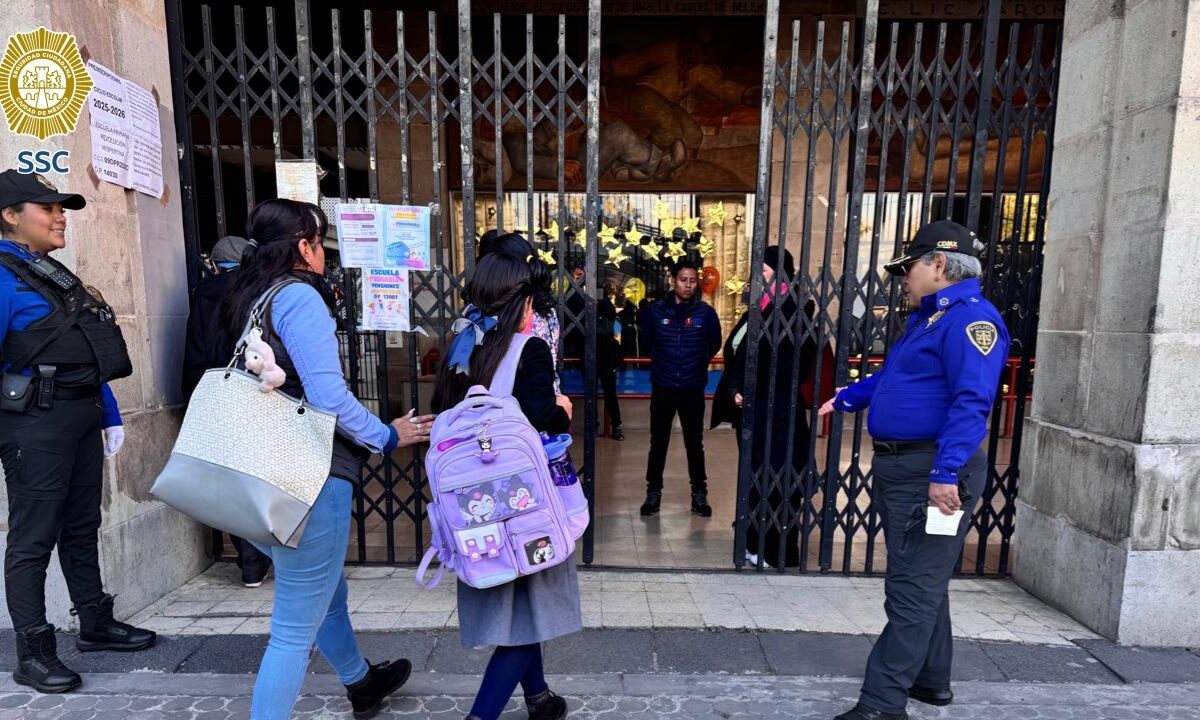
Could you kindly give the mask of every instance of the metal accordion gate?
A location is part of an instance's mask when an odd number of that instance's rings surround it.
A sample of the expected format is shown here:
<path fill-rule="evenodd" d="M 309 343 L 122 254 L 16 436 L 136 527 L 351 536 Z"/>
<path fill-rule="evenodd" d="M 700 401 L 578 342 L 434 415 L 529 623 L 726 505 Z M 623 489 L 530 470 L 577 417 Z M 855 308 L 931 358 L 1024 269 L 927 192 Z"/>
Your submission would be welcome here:
<path fill-rule="evenodd" d="M 1001 576 L 1009 574 L 1024 414 L 1033 376 L 1038 300 L 1061 44 L 1060 25 L 1002 21 L 1000 0 L 987 0 L 983 19 L 971 22 L 880 22 L 878 0 L 869 0 L 858 22 L 779 25 L 779 3 L 767 2 L 762 116 L 751 268 L 760 268 L 767 246 L 788 246 L 796 255 L 795 277 L 777 272 L 766 289 L 762 275 L 752 273 L 747 340 L 752 348 L 764 337 L 772 351 L 747 354 L 744 416 L 766 415 L 756 428 L 786 428 L 787 450 L 772 458 L 773 432 L 758 440 L 763 459 L 741 452 L 733 564 L 744 567 L 751 553 L 761 571 L 765 555 L 784 559 L 789 543 L 799 546 L 793 564 L 802 572 L 877 573 L 885 566 L 881 520 L 870 501 L 870 442 L 862 415 L 817 416 L 822 399 L 878 368 L 904 326 L 906 312 L 899 283 L 882 271 L 882 264 L 898 254 L 922 223 L 951 218 L 973 229 L 987 245 L 981 281 L 986 295 L 1002 313 L 1012 337 L 1012 350 L 993 411 L 986 445 L 990 471 L 982 501 L 973 518 L 959 572 Z M 811 391 L 802 392 L 801 352 L 795 352 L 789 369 L 780 362 L 780 343 L 814 346 Z M 775 309 L 790 301 L 806 311 L 763 313 L 759 303 L 767 291 Z M 745 428 L 741 445 L 753 442 L 750 427 Z M 769 391 L 754 392 L 765 377 Z M 781 376 L 790 387 L 775 386 Z"/>
<path fill-rule="evenodd" d="M 786 429 L 789 442 L 780 464 L 740 455 L 732 564 L 738 568 L 796 541 L 799 572 L 878 573 L 883 567 L 881 523 L 870 502 L 869 440 L 862 417 L 816 415 L 824 396 L 876 369 L 905 325 L 900 286 L 882 272 L 882 263 L 901 250 L 922 222 L 949 217 L 964 223 L 986 242 L 983 288 L 1008 323 L 1013 348 L 989 425 L 989 483 L 974 519 L 961 570 L 974 575 L 1009 573 L 1024 414 L 1033 376 L 1038 300 L 1061 44 L 1061 23 L 1021 23 L 1001 18 L 1001 0 L 983 0 L 984 17 L 968 22 L 882 21 L 878 0 L 865 0 L 865 13 L 852 22 L 781 22 L 780 0 L 767 0 L 764 20 L 762 92 L 750 267 L 759 268 L 769 245 L 788 247 L 796 257 L 795 274 L 776 273 L 770 288 L 752 271 L 746 343 L 767 339 L 772 352 L 747 354 L 745 415 Z M 519 229 L 553 264 L 562 332 L 583 337 L 578 350 L 583 389 L 581 475 L 589 501 L 595 498 L 597 407 L 596 289 L 603 236 L 600 157 L 601 1 L 586 0 L 586 16 L 472 16 L 470 0 L 457 0 L 457 14 L 311 8 L 315 0 L 216 6 L 169 0 L 167 11 L 190 283 L 199 282 L 201 247 L 242 229 L 250 207 L 277 194 L 277 163 L 308 159 L 328 172 L 319 182 L 324 205 L 358 199 L 432 208 L 431 271 L 412 273 L 411 322 L 445 348 L 482 231 Z M 412 563 L 429 541 L 422 453 L 403 451 L 369 461 L 352 508 L 355 531 L 347 560 L 356 563 Z M 358 329 L 358 270 L 334 270 L 344 301 L 339 309 L 344 366 L 352 392 L 386 420 L 427 401 L 418 388 L 430 368 L 416 338 Z M 811 378 L 801 378 L 798 352 L 786 369 L 777 350 L 782 341 L 815 347 Z M 805 312 L 763 314 L 759 301 L 769 292 L 769 303 L 795 302 Z M 567 127 L 582 128 L 583 145 L 568 148 Z M 585 193 L 567 193 L 568 177 L 584 180 Z M 583 561 L 593 561 L 591 530 L 584 538 Z M 754 400 L 761 377 L 771 390 Z"/>
<path fill-rule="evenodd" d="M 564 259 L 554 266 L 562 334 L 582 334 L 584 441 L 579 471 L 589 501 L 593 493 L 596 427 L 595 303 L 571 301 L 595 285 L 597 253 L 583 251 L 583 237 L 596 237 L 598 208 L 597 107 L 600 49 L 600 1 L 590 0 L 587 17 L 491 17 L 485 27 L 473 27 L 469 0 L 459 0 L 456 21 L 438 13 L 330 9 L 317 18 L 307 0 L 260 5 L 214 6 L 167 2 L 176 116 L 191 283 L 198 282 L 201 237 L 209 247 L 217 237 L 239 233 L 255 202 L 276 196 L 275 163 L 293 159 L 312 160 L 333 171 L 320 180 L 322 206 L 359 199 L 432 208 L 431 271 L 411 273 L 411 322 L 444 349 L 462 306 L 461 290 L 475 262 L 478 237 L 488 229 L 529 232 L 536 248 Z M 421 451 L 371 457 L 355 494 L 349 563 L 410 563 L 418 560 L 428 541 L 427 492 Z M 427 358 L 418 357 L 416 336 L 406 336 L 403 348 L 389 347 L 387 333 L 358 329 L 359 270 L 336 268 L 330 273 L 343 298 L 338 310 L 344 369 L 353 394 L 386 420 L 411 407 L 429 411 L 418 388 Z M 557 127 L 556 191 L 535 205 L 533 134 Z M 523 129 L 525 151 L 505 178 L 499 131 L 515 125 Z M 585 210 L 571 214 L 563 181 L 568 171 L 586 173 Z M 588 139 L 585 163 L 567 154 L 563 129 L 570 123 L 585 124 Z M 495 128 L 494 138 L 473 138 L 479 120 Z M 570 260 L 584 267 L 583 278 L 573 278 L 568 271 Z M 407 353 L 407 368 L 394 370 L 396 352 Z M 584 562 L 591 562 L 591 531 L 584 537 Z M 582 41 L 568 46 L 568 28 Z"/>

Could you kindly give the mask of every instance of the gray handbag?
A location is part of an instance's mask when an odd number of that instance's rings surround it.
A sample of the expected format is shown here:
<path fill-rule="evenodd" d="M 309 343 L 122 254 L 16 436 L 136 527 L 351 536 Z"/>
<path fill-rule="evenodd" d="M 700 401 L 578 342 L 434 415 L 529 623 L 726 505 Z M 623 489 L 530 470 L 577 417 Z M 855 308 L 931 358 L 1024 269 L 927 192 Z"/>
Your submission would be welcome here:
<path fill-rule="evenodd" d="M 329 477 L 337 417 L 278 391 L 261 392 L 258 377 L 234 367 L 245 345 L 240 344 L 227 368 L 208 370 L 195 388 L 170 458 L 150 490 L 156 499 L 211 527 L 263 545 L 297 548 L 312 507 Z M 242 337 L 253 328 L 261 328 L 262 318 L 275 296 L 289 281 L 272 286 L 254 305 Z"/>

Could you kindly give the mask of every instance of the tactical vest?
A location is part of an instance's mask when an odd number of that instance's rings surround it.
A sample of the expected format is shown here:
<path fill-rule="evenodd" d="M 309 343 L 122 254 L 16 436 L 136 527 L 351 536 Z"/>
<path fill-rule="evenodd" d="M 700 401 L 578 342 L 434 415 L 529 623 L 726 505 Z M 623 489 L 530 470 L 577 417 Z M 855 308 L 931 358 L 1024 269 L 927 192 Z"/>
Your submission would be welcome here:
<path fill-rule="evenodd" d="M 133 370 L 126 344 L 113 312 L 98 291 L 85 285 L 60 263 L 47 257 L 42 262 L 49 262 L 71 288 L 62 287 L 31 268 L 26 260 L 12 253 L 0 252 L 0 263 L 50 303 L 51 311 L 22 330 L 8 330 L 1 351 L 6 362 L 15 362 L 33 352 L 54 334 L 60 334 L 30 360 L 26 366 L 51 365 L 56 367 L 55 382 L 62 387 L 96 386 L 102 383 L 132 375 Z M 72 326 L 59 333 L 64 323 Z M 15 373 L 25 368 L 9 368 Z"/>

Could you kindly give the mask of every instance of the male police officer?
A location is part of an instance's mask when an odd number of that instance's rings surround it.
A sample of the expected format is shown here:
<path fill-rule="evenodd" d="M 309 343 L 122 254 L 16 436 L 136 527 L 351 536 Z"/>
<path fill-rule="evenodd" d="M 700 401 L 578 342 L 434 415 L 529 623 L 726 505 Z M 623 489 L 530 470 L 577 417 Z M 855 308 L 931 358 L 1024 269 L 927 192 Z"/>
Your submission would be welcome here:
<path fill-rule="evenodd" d="M 871 377 L 840 391 L 820 411 L 823 416 L 835 410 L 855 412 L 871 407 L 868 425 L 874 444 L 872 499 L 882 512 L 888 556 L 884 608 L 889 619 L 870 656 L 858 705 L 834 720 L 904 720 L 908 697 L 933 705 L 949 705 L 954 697 L 950 689 L 952 645 L 948 584 L 962 548 L 972 509 L 982 492 L 987 474 L 986 453 L 980 449 L 1010 341 L 998 310 L 981 296 L 975 234 L 955 222 L 939 221 L 923 226 L 904 255 L 884 265 L 888 272 L 902 277 L 912 314 L 905 334 L 889 352 L 885 365 Z M 962 509 L 956 535 L 926 534 L 927 512 L 951 516 Z"/>

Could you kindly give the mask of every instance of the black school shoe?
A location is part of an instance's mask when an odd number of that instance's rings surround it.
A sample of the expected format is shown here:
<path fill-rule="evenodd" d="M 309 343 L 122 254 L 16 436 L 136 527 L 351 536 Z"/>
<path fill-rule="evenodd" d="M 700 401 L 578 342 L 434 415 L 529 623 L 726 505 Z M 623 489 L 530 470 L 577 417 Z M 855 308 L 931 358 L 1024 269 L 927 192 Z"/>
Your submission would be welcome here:
<path fill-rule="evenodd" d="M 640 515 L 643 517 L 649 517 L 658 514 L 660 510 L 662 493 L 659 491 L 648 491 L 646 498 L 640 509 Z"/>
<path fill-rule="evenodd" d="M 707 491 L 700 491 L 692 493 L 691 512 L 703 517 L 711 517 L 713 511 L 707 500 Z"/>
<path fill-rule="evenodd" d="M 930 688 L 919 686 L 913 686 L 908 693 L 909 697 L 923 703 L 935 706 L 947 706 L 953 703 L 954 694 L 952 690 L 948 688 Z"/>
<path fill-rule="evenodd" d="M 909 717 L 907 712 L 895 713 L 887 713 L 859 703 L 855 707 L 843 714 L 836 716 L 833 720 L 908 720 Z"/>
<path fill-rule="evenodd" d="M 412 669 L 412 663 L 406 659 L 397 660 L 373 665 L 368 662 L 369 669 L 363 679 L 351 685 L 345 685 L 355 718 L 371 718 L 377 713 L 384 699 L 401 688 L 409 679 Z"/>
<path fill-rule="evenodd" d="M 548 688 L 537 695 L 525 699 L 530 720 L 564 720 L 568 714 L 568 709 L 566 700 L 557 695 Z"/>

